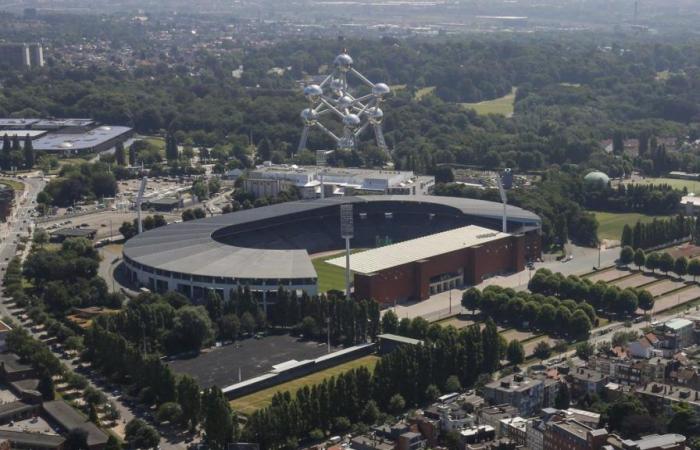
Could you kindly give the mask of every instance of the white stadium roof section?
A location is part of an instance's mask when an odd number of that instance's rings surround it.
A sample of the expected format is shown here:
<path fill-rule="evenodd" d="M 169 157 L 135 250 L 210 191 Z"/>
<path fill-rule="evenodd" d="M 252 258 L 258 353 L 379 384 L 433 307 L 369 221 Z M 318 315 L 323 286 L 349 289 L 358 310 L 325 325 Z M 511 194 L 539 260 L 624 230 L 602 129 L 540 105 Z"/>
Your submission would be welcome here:
<path fill-rule="evenodd" d="M 373 249 L 351 255 L 350 260 L 350 267 L 353 272 L 364 274 L 368 274 L 403 265 L 416 261 L 494 241 L 510 236 L 510 234 L 504 233 L 473 225 L 459 228 L 386 246 Z M 345 268 L 345 256 L 325 261 L 332 265 Z"/>

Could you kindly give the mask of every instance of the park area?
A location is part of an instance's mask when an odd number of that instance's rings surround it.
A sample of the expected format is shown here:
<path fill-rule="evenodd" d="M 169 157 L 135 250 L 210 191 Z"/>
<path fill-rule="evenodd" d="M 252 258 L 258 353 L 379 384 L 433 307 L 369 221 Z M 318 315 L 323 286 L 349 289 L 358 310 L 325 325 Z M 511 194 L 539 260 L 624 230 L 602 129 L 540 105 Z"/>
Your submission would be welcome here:
<path fill-rule="evenodd" d="M 636 178 L 623 182 L 626 184 L 635 184 L 668 185 L 673 188 L 681 190 L 685 188 L 690 193 L 697 193 L 700 186 L 700 180 L 691 180 L 671 178 Z"/>
<path fill-rule="evenodd" d="M 479 115 L 496 114 L 503 115 L 510 118 L 514 112 L 514 107 L 517 88 L 513 88 L 511 93 L 499 98 L 491 100 L 474 103 L 461 103 L 462 106 L 467 109 L 474 109 Z"/>
<path fill-rule="evenodd" d="M 636 213 L 617 213 L 594 211 L 595 216 L 598 223 L 598 235 L 600 239 L 616 240 L 620 240 L 624 226 L 627 225 L 634 226 L 639 221 L 645 223 L 650 222 L 657 218 L 661 219 L 668 216 L 655 216 Z"/>
<path fill-rule="evenodd" d="M 351 361 L 284 383 L 277 385 L 231 401 L 230 404 L 235 411 L 248 415 L 259 409 L 268 405 L 276 393 L 288 391 L 293 394 L 299 389 L 305 386 L 312 386 L 320 383 L 325 379 L 335 376 L 347 371 L 364 366 L 372 372 L 380 357 L 370 355 Z"/>
<path fill-rule="evenodd" d="M 22 182 L 15 180 L 3 178 L 4 179 L 0 179 L 0 184 L 3 185 L 7 186 L 11 188 L 16 191 L 23 191 L 24 189 L 24 185 Z"/>

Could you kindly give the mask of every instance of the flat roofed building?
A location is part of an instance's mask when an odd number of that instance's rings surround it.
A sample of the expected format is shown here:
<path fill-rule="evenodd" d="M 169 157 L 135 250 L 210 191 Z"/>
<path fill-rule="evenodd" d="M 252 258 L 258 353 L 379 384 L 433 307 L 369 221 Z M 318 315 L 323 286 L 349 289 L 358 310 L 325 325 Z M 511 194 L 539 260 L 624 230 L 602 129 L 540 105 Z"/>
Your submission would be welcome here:
<path fill-rule="evenodd" d="M 34 141 L 33 145 L 35 150 L 39 152 L 58 153 L 69 155 L 100 152 L 108 150 L 120 142 L 124 142 L 132 136 L 133 131 L 130 127 L 114 126 L 101 126 L 84 132 L 68 133 L 59 132 L 50 133 Z"/>
<path fill-rule="evenodd" d="M 686 440 L 685 436 L 678 434 L 666 434 L 662 435 L 654 434 L 652 435 L 644 436 L 637 440 L 629 439 L 622 439 L 615 435 L 612 435 L 608 438 L 607 443 L 611 449 L 630 450 L 685 450 L 688 448 L 685 444 Z"/>
<path fill-rule="evenodd" d="M 49 434 L 20 431 L 0 430 L 0 439 L 9 441 L 13 449 L 47 450 L 58 450 L 62 448 L 65 440 L 62 436 L 55 434 Z"/>
<path fill-rule="evenodd" d="M 340 168 L 309 166 L 268 165 L 259 167 L 249 172 L 247 178 L 243 181 L 245 190 L 257 197 L 274 196 L 291 187 L 298 189 L 302 198 L 315 198 L 321 196 L 321 182 L 323 182 L 328 196 L 349 195 L 384 194 L 401 195 L 422 195 L 430 193 L 435 183 L 435 178 L 431 176 L 419 176 L 410 171 L 381 170 L 357 168 Z"/>
<path fill-rule="evenodd" d="M 513 374 L 490 383 L 485 386 L 483 392 L 485 399 L 491 404 L 508 404 L 516 408 L 521 416 L 529 417 L 541 409 L 544 395 L 544 384 L 543 380 L 530 378 L 519 374 Z"/>
<path fill-rule="evenodd" d="M 15 118 L 0 118 L 0 130 L 11 129 L 24 129 L 31 128 L 31 126 L 39 121 L 39 119 Z"/>
<path fill-rule="evenodd" d="M 354 254 L 350 258 L 350 269 L 354 274 L 355 293 L 360 298 L 372 298 L 385 304 L 403 300 L 426 299 L 435 294 L 467 285 L 477 284 L 493 275 L 524 270 L 525 264 L 524 237 L 495 231 L 484 227 L 470 225 Z M 345 256 L 328 260 L 327 263 L 345 269 Z"/>
<path fill-rule="evenodd" d="M 42 406 L 46 414 L 67 433 L 73 430 L 78 429 L 84 431 L 87 435 L 87 444 L 89 449 L 102 449 L 108 440 L 108 436 L 94 424 L 89 421 L 72 407 L 62 400 L 53 401 L 45 402 Z"/>
<path fill-rule="evenodd" d="M 6 135 L 11 138 L 16 136 L 20 138 L 24 138 L 28 136 L 33 140 L 34 140 L 46 134 L 48 132 L 44 130 L 20 129 L 5 129 L 0 131 L 0 137 L 4 137 Z"/>

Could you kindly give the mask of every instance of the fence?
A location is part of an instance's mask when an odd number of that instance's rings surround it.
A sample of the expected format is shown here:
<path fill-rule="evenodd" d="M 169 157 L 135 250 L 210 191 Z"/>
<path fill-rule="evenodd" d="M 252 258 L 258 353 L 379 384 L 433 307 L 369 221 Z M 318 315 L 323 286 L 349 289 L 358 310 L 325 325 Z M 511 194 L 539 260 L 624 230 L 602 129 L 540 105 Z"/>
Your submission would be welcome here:
<path fill-rule="evenodd" d="M 227 387 L 222 390 L 226 397 L 230 400 L 237 398 L 295 379 L 362 357 L 375 352 L 376 347 L 376 343 L 369 343 L 355 346 L 326 355 L 320 357 L 313 360 L 308 360 L 289 365 L 279 370 L 274 370 L 265 374 Z"/>

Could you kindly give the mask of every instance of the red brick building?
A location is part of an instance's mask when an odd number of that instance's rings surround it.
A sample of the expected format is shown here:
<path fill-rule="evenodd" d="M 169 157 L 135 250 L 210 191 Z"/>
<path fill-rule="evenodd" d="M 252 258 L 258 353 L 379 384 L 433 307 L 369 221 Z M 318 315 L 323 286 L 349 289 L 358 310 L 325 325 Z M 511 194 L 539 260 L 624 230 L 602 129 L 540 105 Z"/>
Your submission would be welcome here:
<path fill-rule="evenodd" d="M 467 285 L 477 284 L 493 275 L 524 270 L 526 262 L 534 246 L 539 251 L 539 236 L 513 235 L 471 225 L 358 253 L 351 256 L 350 267 L 354 274 L 355 293 L 357 298 L 371 298 L 383 303 L 410 300 L 424 300 L 437 293 Z M 345 257 L 340 257 L 327 262 L 345 268 Z"/>

